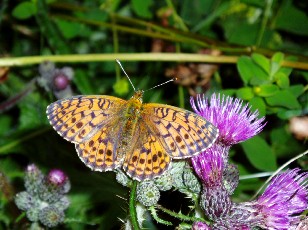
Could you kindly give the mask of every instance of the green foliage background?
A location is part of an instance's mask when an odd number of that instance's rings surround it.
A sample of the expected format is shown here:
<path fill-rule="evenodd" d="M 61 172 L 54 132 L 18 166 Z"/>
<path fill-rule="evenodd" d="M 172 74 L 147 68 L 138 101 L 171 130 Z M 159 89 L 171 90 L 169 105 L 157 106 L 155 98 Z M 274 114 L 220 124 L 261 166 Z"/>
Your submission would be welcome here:
<path fill-rule="evenodd" d="M 133 91 L 113 59 L 119 58 L 137 88 L 146 89 L 165 81 L 165 70 L 181 63 L 190 63 L 193 56 L 195 62 L 207 62 L 219 65 L 218 70 L 213 74 L 207 94 L 214 92 L 238 97 L 251 104 L 253 110 L 258 109 L 261 115 L 266 117 L 267 125 L 261 134 L 233 148 L 231 158 L 239 166 L 241 175 L 252 175 L 253 179 L 241 180 L 233 199 L 240 201 L 248 200 L 251 196 L 264 182 L 264 178 L 253 177 L 254 173 L 275 171 L 283 163 L 307 149 L 307 140 L 296 140 L 289 130 L 289 119 L 295 116 L 307 116 L 308 110 L 307 82 L 308 78 L 308 3 L 304 1 L 278 0 L 259 1 L 255 0 L 194 0 L 172 1 L 137 0 L 125 1 L 116 0 L 84 1 L 69 0 L 59 1 L 51 0 L 13 1 L 3 0 L 0 6 L 0 68 L 9 67 L 7 75 L 1 75 L 0 98 L 4 102 L 26 89 L 30 81 L 38 76 L 38 64 L 45 60 L 47 55 L 56 55 L 47 59 L 55 62 L 58 67 L 71 66 L 75 72 L 73 86 L 75 94 L 103 94 L 119 96 L 128 99 Z M 72 203 L 66 213 L 66 222 L 60 229 L 120 229 L 121 223 L 118 218 L 123 219 L 127 218 L 127 200 L 129 191 L 117 183 L 113 172 L 104 173 L 92 172 L 78 159 L 73 145 L 62 139 L 49 125 L 45 112 L 47 105 L 56 100 L 51 93 L 46 92 L 41 88 L 37 87 L 16 104 L 1 104 L 0 125 L 0 183 L 2 190 L 0 205 L 0 228 L 19 228 L 28 224 L 26 219 L 15 222 L 16 218 L 21 214 L 12 201 L 14 194 L 23 190 L 23 171 L 27 164 L 34 163 L 46 172 L 52 168 L 60 168 L 68 174 L 72 183 L 72 188 L 69 194 Z M 190 109 L 187 87 L 170 84 L 147 92 L 143 101 L 165 103 Z M 189 200 L 175 191 L 162 194 L 162 203 L 176 210 L 188 211 Z M 172 52 L 152 53 L 151 49 L 153 42 L 160 39 L 164 45 L 171 47 Z M 202 60 L 196 53 L 201 49 L 213 49 L 222 51 L 221 56 L 215 57 L 206 54 Z M 163 227 L 149 218 L 147 228 L 158 229 Z M 306 168 L 305 157 L 291 165 Z M 175 220 L 172 229 L 181 222 Z M 63 54 L 73 55 L 58 59 Z M 149 56 L 137 55 L 143 52 Z M 197 56 L 184 55 L 189 53 Z M 91 54 L 101 54 L 99 57 Z M 182 201 L 179 207 L 178 199 Z"/>

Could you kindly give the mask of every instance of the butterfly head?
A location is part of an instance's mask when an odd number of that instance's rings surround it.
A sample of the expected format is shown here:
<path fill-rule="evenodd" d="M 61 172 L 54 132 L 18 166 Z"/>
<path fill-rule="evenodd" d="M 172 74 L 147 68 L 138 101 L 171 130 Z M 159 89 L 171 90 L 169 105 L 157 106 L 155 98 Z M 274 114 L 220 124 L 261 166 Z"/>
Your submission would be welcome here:
<path fill-rule="evenodd" d="M 141 104 L 142 102 L 142 100 L 144 92 L 143 90 L 136 90 L 134 94 L 131 99 L 139 101 Z"/>

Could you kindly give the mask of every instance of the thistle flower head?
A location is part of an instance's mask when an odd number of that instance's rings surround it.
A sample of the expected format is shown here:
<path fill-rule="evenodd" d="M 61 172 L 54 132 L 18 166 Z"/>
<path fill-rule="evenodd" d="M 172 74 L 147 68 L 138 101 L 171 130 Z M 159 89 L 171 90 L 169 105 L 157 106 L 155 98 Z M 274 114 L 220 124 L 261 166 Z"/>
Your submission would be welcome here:
<path fill-rule="evenodd" d="M 222 180 L 224 168 L 224 156 L 226 151 L 227 151 L 226 147 L 214 144 L 212 147 L 192 158 L 192 164 L 194 169 L 196 173 L 202 181 L 203 184 L 208 187 L 212 187 L 221 186 L 222 184 Z"/>
<path fill-rule="evenodd" d="M 258 227 L 265 229 L 277 230 L 284 229 L 282 230 L 292 229 L 300 223 L 300 219 L 299 215 L 308 207 L 308 190 L 306 181 L 308 177 L 308 173 L 299 173 L 299 169 L 293 169 L 280 174 L 274 178 L 259 198 L 251 202 L 233 203 L 232 207 L 227 216 L 218 221 L 212 226 L 218 225 L 221 223 L 228 223 L 235 230 L 234 226 L 246 226 L 252 229 Z"/>
<path fill-rule="evenodd" d="M 258 110 L 252 113 L 248 105 L 249 104 L 244 105 L 242 100 L 233 98 L 228 96 L 227 97 L 214 94 L 211 97 L 210 102 L 202 95 L 197 95 L 196 104 L 193 97 L 191 97 L 191 104 L 196 113 L 200 115 L 208 120 L 212 123 L 218 128 L 220 132 L 218 141 L 225 146 L 229 146 L 246 140 L 252 137 L 260 132 L 263 128 L 265 124 L 263 122 L 265 118 L 258 119 Z"/>
<path fill-rule="evenodd" d="M 198 221 L 199 222 L 194 222 L 192 226 L 192 230 L 211 230 L 211 227 L 206 224 L 206 223 Z"/>
<path fill-rule="evenodd" d="M 264 227 L 268 228 L 277 229 L 289 229 L 291 225 L 295 223 L 299 223 L 299 217 L 298 215 L 306 209 L 308 205 L 308 194 L 307 183 L 308 173 L 299 173 L 300 169 L 293 169 L 280 174 L 273 179 L 264 192 L 256 201 L 256 206 L 263 215 L 263 223 Z"/>
<path fill-rule="evenodd" d="M 64 184 L 68 178 L 67 178 L 66 174 L 62 171 L 58 169 L 54 169 L 50 171 L 47 176 L 47 180 L 48 182 L 57 186 L 60 186 Z"/>
<path fill-rule="evenodd" d="M 74 72 L 72 68 L 70 67 L 56 68 L 55 64 L 51 62 L 44 62 L 40 64 L 39 69 L 40 76 L 37 79 L 38 84 L 42 87 L 48 92 L 52 91 L 57 98 L 59 99 L 67 97 L 72 96 L 73 93 L 71 88 L 70 83 L 74 76 Z"/>
<path fill-rule="evenodd" d="M 151 206 L 157 204 L 158 201 L 160 197 L 160 193 L 159 190 L 153 181 L 144 181 L 140 183 L 139 183 L 137 187 L 137 199 L 142 205 L 147 206 Z"/>
<path fill-rule="evenodd" d="M 43 181 L 43 182 L 39 190 L 39 195 L 42 200 L 53 203 L 60 199 L 62 196 L 70 190 L 70 182 L 68 178 L 65 173 L 61 170 L 57 169 L 52 169 L 48 174 Z"/>
<path fill-rule="evenodd" d="M 69 191 L 70 187 L 70 183 L 67 175 L 62 171 L 58 169 L 54 169 L 49 172 L 45 177 L 35 164 L 31 164 L 26 168 L 25 175 L 25 183 L 26 191 L 23 191 L 16 194 L 15 198 L 15 202 L 17 207 L 25 212 L 28 219 L 33 222 L 38 222 L 39 221 L 44 225 L 48 227 L 53 227 L 64 221 L 64 210 L 68 208 L 70 203 L 69 200 L 65 194 Z"/>

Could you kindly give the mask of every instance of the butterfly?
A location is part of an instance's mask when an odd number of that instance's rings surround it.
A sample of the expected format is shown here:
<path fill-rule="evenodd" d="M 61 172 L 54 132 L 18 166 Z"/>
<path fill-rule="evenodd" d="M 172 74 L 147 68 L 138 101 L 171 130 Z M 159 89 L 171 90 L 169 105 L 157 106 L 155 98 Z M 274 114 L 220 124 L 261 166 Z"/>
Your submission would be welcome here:
<path fill-rule="evenodd" d="M 148 103 L 142 104 L 143 90 L 135 90 L 134 95 L 128 100 L 106 95 L 73 96 L 73 97 L 59 100 L 49 105 L 46 112 L 50 123 L 60 136 L 69 141 L 75 144 L 77 154 L 84 163 L 93 170 L 98 171 L 110 171 L 122 167 L 125 172 L 132 178 L 139 181 L 150 180 L 159 176 L 167 170 L 173 158 L 174 159 L 181 159 L 194 156 L 208 148 L 212 145 L 218 136 L 218 129 L 212 124 L 199 115 L 184 109 L 164 104 Z"/>

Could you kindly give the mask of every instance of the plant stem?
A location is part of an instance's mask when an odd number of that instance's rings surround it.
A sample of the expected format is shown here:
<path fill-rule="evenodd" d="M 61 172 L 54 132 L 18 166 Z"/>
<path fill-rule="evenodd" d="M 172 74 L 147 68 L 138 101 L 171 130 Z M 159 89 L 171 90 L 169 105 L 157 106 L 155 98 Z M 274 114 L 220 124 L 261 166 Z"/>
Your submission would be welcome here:
<path fill-rule="evenodd" d="M 46 60 L 54 62 L 70 63 L 74 63 L 83 62 L 83 63 L 99 61 L 115 61 L 115 59 L 118 59 L 126 61 L 166 61 L 189 62 L 197 62 L 220 63 L 236 63 L 238 56 L 214 56 L 201 54 L 169 53 L 111 53 L 109 54 L 83 54 L 61 55 L 35 56 L 16 57 L 10 58 L 12 57 L 2 58 L 0 60 L 0 66 L 20 66 L 38 64 Z M 308 68 L 308 64 L 305 62 L 307 70 Z"/>
<path fill-rule="evenodd" d="M 164 220 L 158 217 L 156 210 L 154 206 L 152 206 L 149 208 L 149 212 L 150 211 L 152 216 L 158 223 L 163 224 L 169 226 L 173 225 L 171 222 Z"/>
<path fill-rule="evenodd" d="M 9 142 L 8 142 L 4 145 L 0 146 L 0 155 L 6 154 L 8 150 L 18 145 L 23 142 L 40 135 L 43 133 L 48 132 L 46 131 L 51 130 L 51 127 L 45 127 L 47 128 L 42 128 L 35 131 L 26 135 L 26 134 L 22 137 L 20 139 Z"/>
<path fill-rule="evenodd" d="M 256 46 L 259 47 L 262 41 L 266 26 L 267 26 L 267 23 L 270 16 L 270 12 L 273 2 L 273 0 L 265 0 L 266 4 L 263 15 L 263 19 L 262 19 L 260 31 L 259 31 L 257 39 Z"/>
<path fill-rule="evenodd" d="M 138 182 L 137 181 L 133 181 L 133 183 L 130 194 L 129 205 L 129 209 L 131 221 L 132 226 L 134 230 L 140 230 L 137 218 L 136 207 L 136 190 Z"/>
<path fill-rule="evenodd" d="M 170 215 L 171 216 L 175 217 L 184 221 L 190 221 L 188 222 L 199 221 L 204 221 L 204 219 L 195 217 L 190 217 L 183 214 L 174 212 L 159 205 L 155 206 L 162 211 Z"/>
<path fill-rule="evenodd" d="M 238 61 L 238 56 L 214 56 L 202 54 L 180 53 L 132 53 L 113 53 L 109 54 L 83 54 L 61 55 L 35 56 L 31 56 L 7 58 L 0 58 L 0 67 L 19 66 L 38 64 L 46 60 L 54 62 L 71 63 L 76 63 L 81 62 L 85 63 L 99 61 L 115 61 L 115 59 L 119 59 L 125 61 L 163 61 L 170 62 L 174 61 L 187 62 L 193 62 L 216 63 L 228 64 L 232 63 L 234 64 Z M 308 70 L 308 63 L 304 62 L 288 61 L 283 61 L 281 66 L 288 67 L 297 69 Z"/>
<path fill-rule="evenodd" d="M 114 17 L 112 15 L 111 17 L 113 28 L 112 30 L 113 34 L 113 41 L 114 53 L 118 53 L 119 51 L 118 34 L 116 27 L 113 25 L 116 25 L 116 22 Z M 116 78 L 117 82 L 120 81 L 120 68 L 118 64 L 116 63 L 115 62 L 116 67 L 115 68 L 116 74 Z"/>

